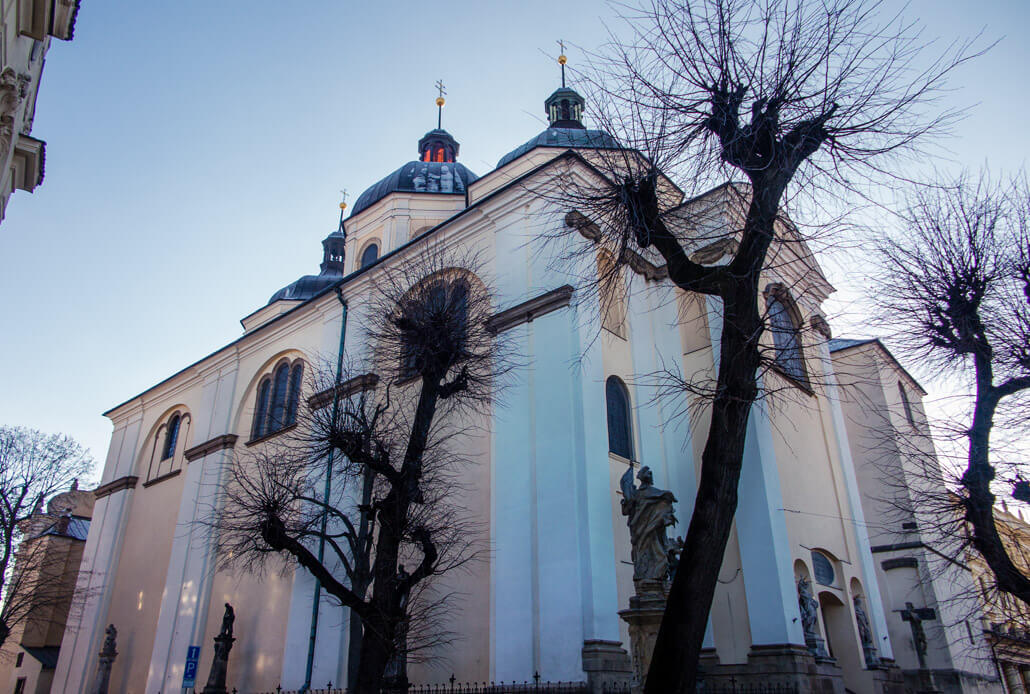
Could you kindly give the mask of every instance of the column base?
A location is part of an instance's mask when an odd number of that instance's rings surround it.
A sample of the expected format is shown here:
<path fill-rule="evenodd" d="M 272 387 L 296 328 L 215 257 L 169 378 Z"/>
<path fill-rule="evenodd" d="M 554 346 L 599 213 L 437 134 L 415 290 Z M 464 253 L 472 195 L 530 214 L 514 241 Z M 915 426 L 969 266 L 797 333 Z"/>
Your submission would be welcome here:
<path fill-rule="evenodd" d="M 588 687 L 591 694 L 602 694 L 607 691 L 624 687 L 632 684 L 633 670 L 631 658 L 620 642 L 603 640 L 585 640 L 582 650 L 583 669 L 586 674 Z"/>

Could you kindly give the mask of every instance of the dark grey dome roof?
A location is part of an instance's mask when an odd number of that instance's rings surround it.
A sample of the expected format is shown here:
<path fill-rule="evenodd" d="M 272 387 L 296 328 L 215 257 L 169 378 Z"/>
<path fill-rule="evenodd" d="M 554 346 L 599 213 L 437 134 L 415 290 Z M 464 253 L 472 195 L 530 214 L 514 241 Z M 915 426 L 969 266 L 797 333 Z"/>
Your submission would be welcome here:
<path fill-rule="evenodd" d="M 269 300 L 268 305 L 280 300 L 308 300 L 341 279 L 342 275 L 336 274 L 320 274 L 318 275 L 306 275 L 276 292 Z"/>
<path fill-rule="evenodd" d="M 410 161 L 366 190 L 360 195 L 354 205 L 351 216 L 358 214 L 393 192 L 407 192 L 464 195 L 468 185 L 479 177 L 459 162 L 438 162 Z"/>
<path fill-rule="evenodd" d="M 545 130 L 535 137 L 519 147 L 505 155 L 498 161 L 497 169 L 538 147 L 575 148 L 604 149 L 617 149 L 621 146 L 611 135 L 603 131 L 577 128 L 564 128 L 552 127 Z"/>

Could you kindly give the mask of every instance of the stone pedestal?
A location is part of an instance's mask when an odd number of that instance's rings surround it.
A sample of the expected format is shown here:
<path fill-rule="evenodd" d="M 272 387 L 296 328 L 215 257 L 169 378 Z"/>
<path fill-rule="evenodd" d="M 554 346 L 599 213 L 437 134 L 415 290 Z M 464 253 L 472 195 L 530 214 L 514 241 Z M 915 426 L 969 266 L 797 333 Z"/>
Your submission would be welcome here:
<path fill-rule="evenodd" d="M 630 607 L 619 612 L 619 616 L 628 624 L 633 669 L 632 688 L 633 694 L 641 694 L 650 664 L 660 625 L 665 611 L 667 590 L 662 581 L 634 581 L 637 594 L 630 598 Z"/>
<path fill-rule="evenodd" d="M 214 656 L 209 677 L 206 685 L 201 694 L 227 694 L 226 684 L 227 664 L 229 652 L 235 639 L 230 635 L 224 633 L 214 638 L 215 643 Z"/>
<path fill-rule="evenodd" d="M 926 668 L 921 668 L 918 672 L 918 685 L 917 694 L 941 694 L 941 690 L 938 687 L 930 670 Z"/>
<path fill-rule="evenodd" d="M 586 674 L 589 689 L 592 694 L 602 694 L 607 691 L 631 684 L 633 677 L 633 668 L 631 658 L 620 642 L 601 640 L 585 640 L 582 651 L 583 670 Z"/>

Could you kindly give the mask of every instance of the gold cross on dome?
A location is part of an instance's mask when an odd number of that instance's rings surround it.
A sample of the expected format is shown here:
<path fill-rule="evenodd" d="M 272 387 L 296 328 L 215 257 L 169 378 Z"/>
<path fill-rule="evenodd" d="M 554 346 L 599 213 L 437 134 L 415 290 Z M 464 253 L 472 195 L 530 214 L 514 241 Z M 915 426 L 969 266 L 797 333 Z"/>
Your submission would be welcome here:
<path fill-rule="evenodd" d="M 438 90 L 438 96 L 441 97 L 445 96 L 446 92 L 444 84 L 441 79 L 436 82 L 435 86 Z"/>

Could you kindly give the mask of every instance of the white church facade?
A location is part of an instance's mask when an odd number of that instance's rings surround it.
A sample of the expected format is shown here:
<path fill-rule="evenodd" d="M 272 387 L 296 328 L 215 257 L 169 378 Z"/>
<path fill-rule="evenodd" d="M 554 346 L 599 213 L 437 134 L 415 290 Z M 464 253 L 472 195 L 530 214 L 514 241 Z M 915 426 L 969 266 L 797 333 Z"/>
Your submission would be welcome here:
<path fill-rule="evenodd" d="M 353 318 L 382 270 L 433 245 L 475 249 L 488 273 L 498 322 L 524 360 L 502 402 L 482 414 L 485 434 L 474 444 L 467 503 L 485 529 L 491 552 L 451 587 L 463 594 L 454 620 L 461 639 L 441 653 L 444 665 L 410 667 L 411 682 L 529 680 L 581 681 L 630 644 L 619 615 L 633 591 L 628 529 L 619 511 L 619 480 L 631 461 L 650 466 L 657 486 L 674 492 L 682 529 L 689 520 L 706 425 L 704 410 L 685 395 L 663 396 L 635 377 L 676 363 L 683 373 L 713 372 L 719 341 L 719 311 L 713 301 L 686 295 L 664 279 L 664 268 L 644 261 L 624 269 L 625 300 L 617 312 L 605 312 L 581 285 L 597 261 L 564 272 L 545 245 L 531 243 L 546 225 L 564 224 L 566 210 L 533 187 L 547 185 L 554 165 L 585 169 L 591 148 L 615 146 L 609 135 L 582 127 L 576 92 L 561 89 L 547 101 L 552 127 L 503 158 L 495 169 L 479 178 L 457 161 L 458 143 L 444 130 L 433 130 L 419 142 L 419 156 L 361 194 L 341 229 L 327 237 L 321 274 L 300 278 L 243 320 L 243 336 L 106 413 L 114 426 L 85 552 L 80 622 L 62 642 L 53 692 L 89 692 L 107 624 L 118 627 L 118 656 L 112 672 L 111 691 L 153 694 L 180 690 L 188 647 L 201 645 L 200 673 L 206 677 L 225 602 L 235 606 L 237 639 L 229 659 L 229 684 L 244 693 L 299 688 L 305 679 L 315 580 L 304 570 L 259 576 L 218 570 L 211 533 L 198 526 L 235 455 L 290 428 L 289 418 L 267 419 L 268 406 L 302 407 L 312 394 L 284 385 L 339 349 L 344 296 Z M 800 683 L 804 690 L 885 692 L 894 655 L 835 376 L 821 304 L 833 290 L 803 243 L 790 244 L 763 282 L 795 325 L 804 379 L 767 372 L 780 398 L 755 404 L 750 420 L 738 511 L 712 610 L 704 662 L 711 675 Z M 318 686 L 346 681 L 348 611 L 322 598 L 311 679 Z M 819 649 L 806 639 L 797 589 L 802 578 L 818 607 Z M 349 331 L 344 349 L 348 358 L 368 351 L 357 330 Z"/>

